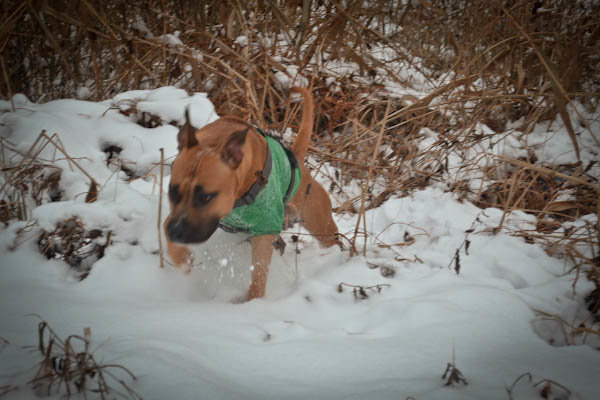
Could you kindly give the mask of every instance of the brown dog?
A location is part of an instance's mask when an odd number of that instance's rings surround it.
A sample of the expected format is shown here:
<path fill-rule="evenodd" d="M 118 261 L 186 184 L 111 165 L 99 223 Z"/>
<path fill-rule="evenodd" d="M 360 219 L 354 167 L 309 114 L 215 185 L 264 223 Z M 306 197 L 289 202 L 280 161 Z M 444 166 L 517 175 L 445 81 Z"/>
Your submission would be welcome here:
<path fill-rule="evenodd" d="M 169 193 L 171 212 L 164 224 L 169 254 L 176 265 L 189 271 L 190 251 L 184 244 L 205 242 L 219 227 L 248 230 L 251 234 L 252 252 L 252 280 L 247 300 L 264 296 L 273 247 L 284 223 L 284 210 L 291 212 L 310 233 L 316 237 L 322 246 L 329 247 L 338 243 L 337 227 L 332 217 L 330 200 L 326 191 L 311 177 L 310 172 L 303 164 L 312 132 L 314 109 L 312 94 L 306 88 L 292 88 L 304 96 L 302 120 L 298 135 L 292 146 L 293 155 L 285 153 L 285 149 L 273 139 L 240 119 L 232 117 L 223 117 L 199 130 L 192 129 L 186 112 L 186 123 L 180 130 L 178 136 L 179 153 L 173 164 Z M 295 169 L 294 156 L 300 165 Z M 260 226 L 266 221 L 266 226 Z"/>

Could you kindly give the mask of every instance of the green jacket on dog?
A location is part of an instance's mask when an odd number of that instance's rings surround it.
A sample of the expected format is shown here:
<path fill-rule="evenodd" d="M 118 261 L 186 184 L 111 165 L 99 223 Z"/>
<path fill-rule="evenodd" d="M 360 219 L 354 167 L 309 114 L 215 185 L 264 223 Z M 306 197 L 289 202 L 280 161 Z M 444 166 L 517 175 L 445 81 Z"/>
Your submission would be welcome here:
<path fill-rule="evenodd" d="M 241 205 L 237 205 L 220 223 L 224 230 L 249 232 L 251 236 L 268 235 L 278 235 L 283 229 L 285 204 L 292 198 L 299 188 L 301 181 L 301 169 L 296 165 L 290 160 L 289 153 L 278 140 L 259 131 L 266 140 L 271 157 L 271 166 L 270 173 L 266 176 L 267 182 L 265 186 L 261 188 L 256 197 Z M 265 165 L 265 171 L 269 160 L 269 156 Z M 292 180 L 292 170 L 295 175 Z M 293 187 L 289 186 L 293 183 Z"/>

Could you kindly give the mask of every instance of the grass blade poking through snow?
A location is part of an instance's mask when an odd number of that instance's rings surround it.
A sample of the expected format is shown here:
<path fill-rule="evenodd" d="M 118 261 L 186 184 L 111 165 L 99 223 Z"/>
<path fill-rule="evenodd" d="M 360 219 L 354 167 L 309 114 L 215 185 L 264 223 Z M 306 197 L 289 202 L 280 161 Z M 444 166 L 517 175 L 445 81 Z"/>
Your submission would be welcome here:
<path fill-rule="evenodd" d="M 158 219 L 157 223 L 158 237 L 159 253 L 160 263 L 160 267 L 164 268 L 163 248 L 162 241 L 162 210 L 163 188 L 163 179 L 164 167 L 163 169 L 164 161 L 164 148 L 160 148 L 160 174 L 158 196 L 159 196 L 158 209 Z"/>
<path fill-rule="evenodd" d="M 383 119 L 381 122 L 381 127 L 373 152 L 372 157 L 367 176 L 366 181 L 363 186 L 361 192 L 361 208 L 357 220 L 354 236 L 354 240 L 356 239 L 362 216 L 362 220 L 364 227 L 364 237 L 363 256 L 366 256 L 367 239 L 368 235 L 367 234 L 365 212 L 367 191 L 368 191 L 379 149 L 381 145 L 383 136 L 389 115 L 391 102 L 388 99 Z M 354 241 L 353 246 L 354 248 Z"/>

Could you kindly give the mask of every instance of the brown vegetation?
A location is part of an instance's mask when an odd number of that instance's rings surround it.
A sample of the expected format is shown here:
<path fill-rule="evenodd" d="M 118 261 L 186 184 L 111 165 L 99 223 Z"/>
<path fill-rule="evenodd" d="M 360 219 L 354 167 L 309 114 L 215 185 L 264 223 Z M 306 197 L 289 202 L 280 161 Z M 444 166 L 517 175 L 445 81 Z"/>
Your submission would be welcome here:
<path fill-rule="evenodd" d="M 568 258 L 576 270 L 586 274 L 600 286 L 600 223 L 561 229 L 562 223 L 600 211 L 600 181 L 592 172 L 595 161 L 581 162 L 581 137 L 591 140 L 600 153 L 599 132 L 594 132 L 581 110 L 597 110 L 600 96 L 600 4 L 572 0 L 467 2 L 461 1 L 331 1 L 311 0 L 197 1 L 151 0 L 141 3 L 121 1 L 9 0 L 0 4 L 1 94 L 5 99 L 19 92 L 40 103 L 65 96 L 101 100 L 125 90 L 171 85 L 208 93 L 219 114 L 236 114 L 265 128 L 281 131 L 299 125 L 297 109 L 288 103 L 287 85 L 306 84 L 313 88 L 317 104 L 317 128 L 310 151 L 319 163 L 330 163 L 335 169 L 330 191 L 342 201 L 337 211 L 362 214 L 394 195 L 404 195 L 435 182 L 443 182 L 462 199 L 468 199 L 483 208 L 496 207 L 507 213 L 518 209 L 539 217 L 536 230 L 511 232 L 529 241 L 542 241 L 552 255 Z M 578 162 L 559 165 L 537 162 L 533 148 L 517 159 L 482 151 L 474 156 L 475 149 L 508 136 L 508 125 L 524 140 L 539 122 L 555 120 L 564 126 Z M 2 193 L 0 220 L 25 217 L 20 197 L 8 198 Z M 363 188 L 360 197 L 344 194 L 344 186 L 354 180 Z M 597 291 L 588 299 L 592 311 L 598 313 L 600 298 Z M 11 179 L 28 179 L 33 172 L 23 169 L 11 174 Z M 427 147 L 419 146 L 428 132 L 436 132 L 435 140 Z M 368 233 L 358 223 L 351 242 Z M 469 183 L 476 172 L 482 182 L 478 191 Z M 458 156 L 463 163 L 454 168 L 449 160 Z M 151 116 L 142 116 L 146 124 L 156 124 Z M 572 194 L 568 201 L 559 199 L 564 192 Z"/>
<path fill-rule="evenodd" d="M 91 345 L 91 328 L 84 328 L 84 335 L 70 335 L 63 341 L 45 320 L 38 323 L 38 349 L 42 356 L 35 377 L 29 382 L 39 396 L 47 396 L 55 394 L 61 394 L 67 399 L 82 393 L 83 398 L 87 398 L 88 394 L 95 394 L 101 399 L 112 399 L 121 398 L 137 400 L 141 400 L 140 396 L 126 383 L 124 377 L 135 380 L 136 376 L 127 368 L 118 364 L 104 364 L 96 360 Z M 115 389 L 117 385 L 121 390 Z"/>

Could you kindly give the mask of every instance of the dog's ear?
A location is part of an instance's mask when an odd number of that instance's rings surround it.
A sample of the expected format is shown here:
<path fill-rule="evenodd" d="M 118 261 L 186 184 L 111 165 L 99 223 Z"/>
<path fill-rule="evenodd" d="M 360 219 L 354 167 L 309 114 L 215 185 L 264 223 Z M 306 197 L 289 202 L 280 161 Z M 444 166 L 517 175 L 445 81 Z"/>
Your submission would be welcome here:
<path fill-rule="evenodd" d="M 233 169 L 238 168 L 243 158 L 242 148 L 245 142 L 247 133 L 250 128 L 245 128 L 247 129 L 234 132 L 229 138 L 226 143 L 221 154 L 221 159 Z"/>
<path fill-rule="evenodd" d="M 178 151 L 180 151 L 184 148 L 188 147 L 192 147 L 198 143 L 195 134 L 195 129 L 192 127 L 189 114 L 189 106 L 185 109 L 185 114 L 186 122 L 180 129 L 177 136 L 178 142 Z"/>

